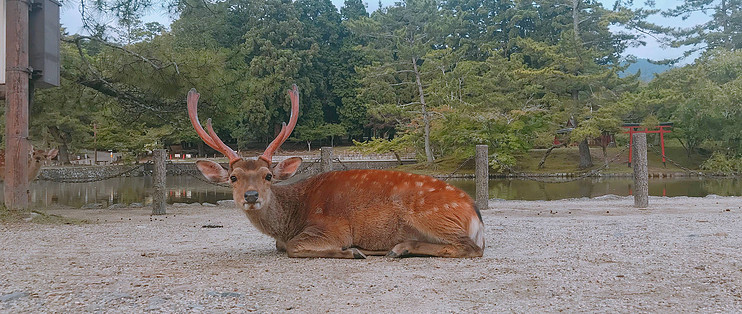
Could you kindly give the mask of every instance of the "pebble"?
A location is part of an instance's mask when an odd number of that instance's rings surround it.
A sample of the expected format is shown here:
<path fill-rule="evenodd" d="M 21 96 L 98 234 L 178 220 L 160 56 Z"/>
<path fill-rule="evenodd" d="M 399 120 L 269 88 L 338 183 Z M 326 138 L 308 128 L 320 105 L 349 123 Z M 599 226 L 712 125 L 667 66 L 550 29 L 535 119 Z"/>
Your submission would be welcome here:
<path fill-rule="evenodd" d="M 217 201 L 218 206 L 228 206 L 232 207 L 236 205 L 235 204 L 234 200 L 219 200 L 221 201 Z"/>
<path fill-rule="evenodd" d="M 93 203 L 89 204 L 86 204 L 81 207 L 81 209 L 100 209 L 104 208 L 104 205 L 100 203 Z"/>
<path fill-rule="evenodd" d="M 8 294 L 7 294 L 0 296 L 0 302 L 5 302 L 29 296 L 29 293 L 25 292 L 16 292 Z"/>
<path fill-rule="evenodd" d="M 209 296 L 228 297 L 232 297 L 237 298 L 241 297 L 241 294 L 240 293 L 232 292 L 222 292 L 210 291 L 206 293 Z"/>
<path fill-rule="evenodd" d="M 125 204 L 123 204 L 117 203 L 112 205 L 107 208 L 109 210 L 114 210 L 123 209 L 129 207 Z"/>

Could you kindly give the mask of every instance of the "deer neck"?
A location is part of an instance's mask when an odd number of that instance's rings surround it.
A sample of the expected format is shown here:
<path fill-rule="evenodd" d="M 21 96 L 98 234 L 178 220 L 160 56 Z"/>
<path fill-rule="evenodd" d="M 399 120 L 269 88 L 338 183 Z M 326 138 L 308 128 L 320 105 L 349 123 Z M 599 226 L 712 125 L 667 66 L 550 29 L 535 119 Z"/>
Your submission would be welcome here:
<path fill-rule="evenodd" d="M 267 206 L 257 211 L 246 211 L 247 216 L 256 227 L 262 232 L 278 240 L 287 241 L 301 232 L 305 226 L 306 216 L 302 210 L 300 200 L 304 190 L 304 186 L 301 182 L 289 185 L 275 185 L 271 187 L 272 199 Z"/>
<path fill-rule="evenodd" d="M 29 181 L 33 181 L 37 176 L 40 171 L 41 167 L 41 163 L 34 160 L 29 161 L 28 175 Z"/>

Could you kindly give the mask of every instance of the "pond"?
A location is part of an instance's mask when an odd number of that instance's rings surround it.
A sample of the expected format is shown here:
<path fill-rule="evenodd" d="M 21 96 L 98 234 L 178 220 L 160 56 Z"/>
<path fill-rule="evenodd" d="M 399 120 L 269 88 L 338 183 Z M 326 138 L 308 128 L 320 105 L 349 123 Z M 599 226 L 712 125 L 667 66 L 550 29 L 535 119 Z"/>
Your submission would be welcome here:
<path fill-rule="evenodd" d="M 99 182 L 87 183 L 60 183 L 44 181 L 36 181 L 31 184 L 31 200 L 33 208 L 43 208 L 58 204 L 76 207 L 97 203 L 105 207 L 112 204 L 151 203 L 152 183 L 151 177 L 120 177 Z M 566 183 L 542 183 L 530 180 L 514 179 L 498 179 L 490 180 L 489 197 L 510 200 L 553 200 L 586 197 L 594 197 L 611 194 L 622 196 L 630 195 L 633 183 L 630 178 L 589 178 Z M 742 196 L 742 179 L 735 178 L 712 179 L 708 178 L 666 178 L 649 180 L 649 193 L 653 196 L 681 196 L 702 197 L 713 194 L 724 196 Z M 231 191 L 227 188 L 213 185 L 190 176 L 185 175 L 167 177 L 168 203 L 215 203 L 219 200 L 231 199 Z M 448 181 L 470 194 L 474 194 L 474 181 L 470 179 L 453 179 Z"/>

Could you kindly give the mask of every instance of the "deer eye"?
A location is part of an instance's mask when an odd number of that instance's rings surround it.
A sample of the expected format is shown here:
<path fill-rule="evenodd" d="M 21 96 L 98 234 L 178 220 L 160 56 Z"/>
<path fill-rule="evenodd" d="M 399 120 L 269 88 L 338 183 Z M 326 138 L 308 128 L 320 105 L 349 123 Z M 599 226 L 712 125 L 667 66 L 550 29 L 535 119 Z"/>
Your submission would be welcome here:
<path fill-rule="evenodd" d="M 237 181 L 237 177 L 235 176 L 231 176 L 230 178 L 231 182 L 235 182 Z"/>
<path fill-rule="evenodd" d="M 265 176 L 265 180 L 270 181 L 271 181 L 272 177 L 272 174 L 268 173 L 270 174 L 268 174 Z"/>

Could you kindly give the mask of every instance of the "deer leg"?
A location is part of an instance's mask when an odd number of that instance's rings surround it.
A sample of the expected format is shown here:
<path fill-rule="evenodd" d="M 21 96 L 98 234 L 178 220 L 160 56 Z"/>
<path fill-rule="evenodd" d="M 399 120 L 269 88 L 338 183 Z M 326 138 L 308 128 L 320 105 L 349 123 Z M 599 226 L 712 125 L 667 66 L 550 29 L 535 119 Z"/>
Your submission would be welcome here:
<path fill-rule="evenodd" d="M 325 221 L 323 225 L 310 225 L 301 233 L 290 240 L 286 244 L 286 250 L 289 257 L 301 257 L 305 258 L 310 257 L 335 258 L 358 259 L 363 259 L 367 257 L 358 249 L 350 246 L 352 242 L 350 235 L 350 229 L 348 223 L 338 220 L 333 221 Z"/>
<path fill-rule="evenodd" d="M 424 256 L 447 257 L 481 257 L 483 254 L 483 249 L 479 247 L 468 237 L 465 237 L 454 243 L 446 244 L 439 244 L 416 241 L 406 241 L 398 244 L 386 255 L 390 257 L 405 257 Z"/>
<path fill-rule="evenodd" d="M 375 250 L 367 250 L 359 248 L 355 248 L 362 253 L 367 256 L 384 256 L 388 254 L 390 252 L 386 250 L 381 251 Z"/>

